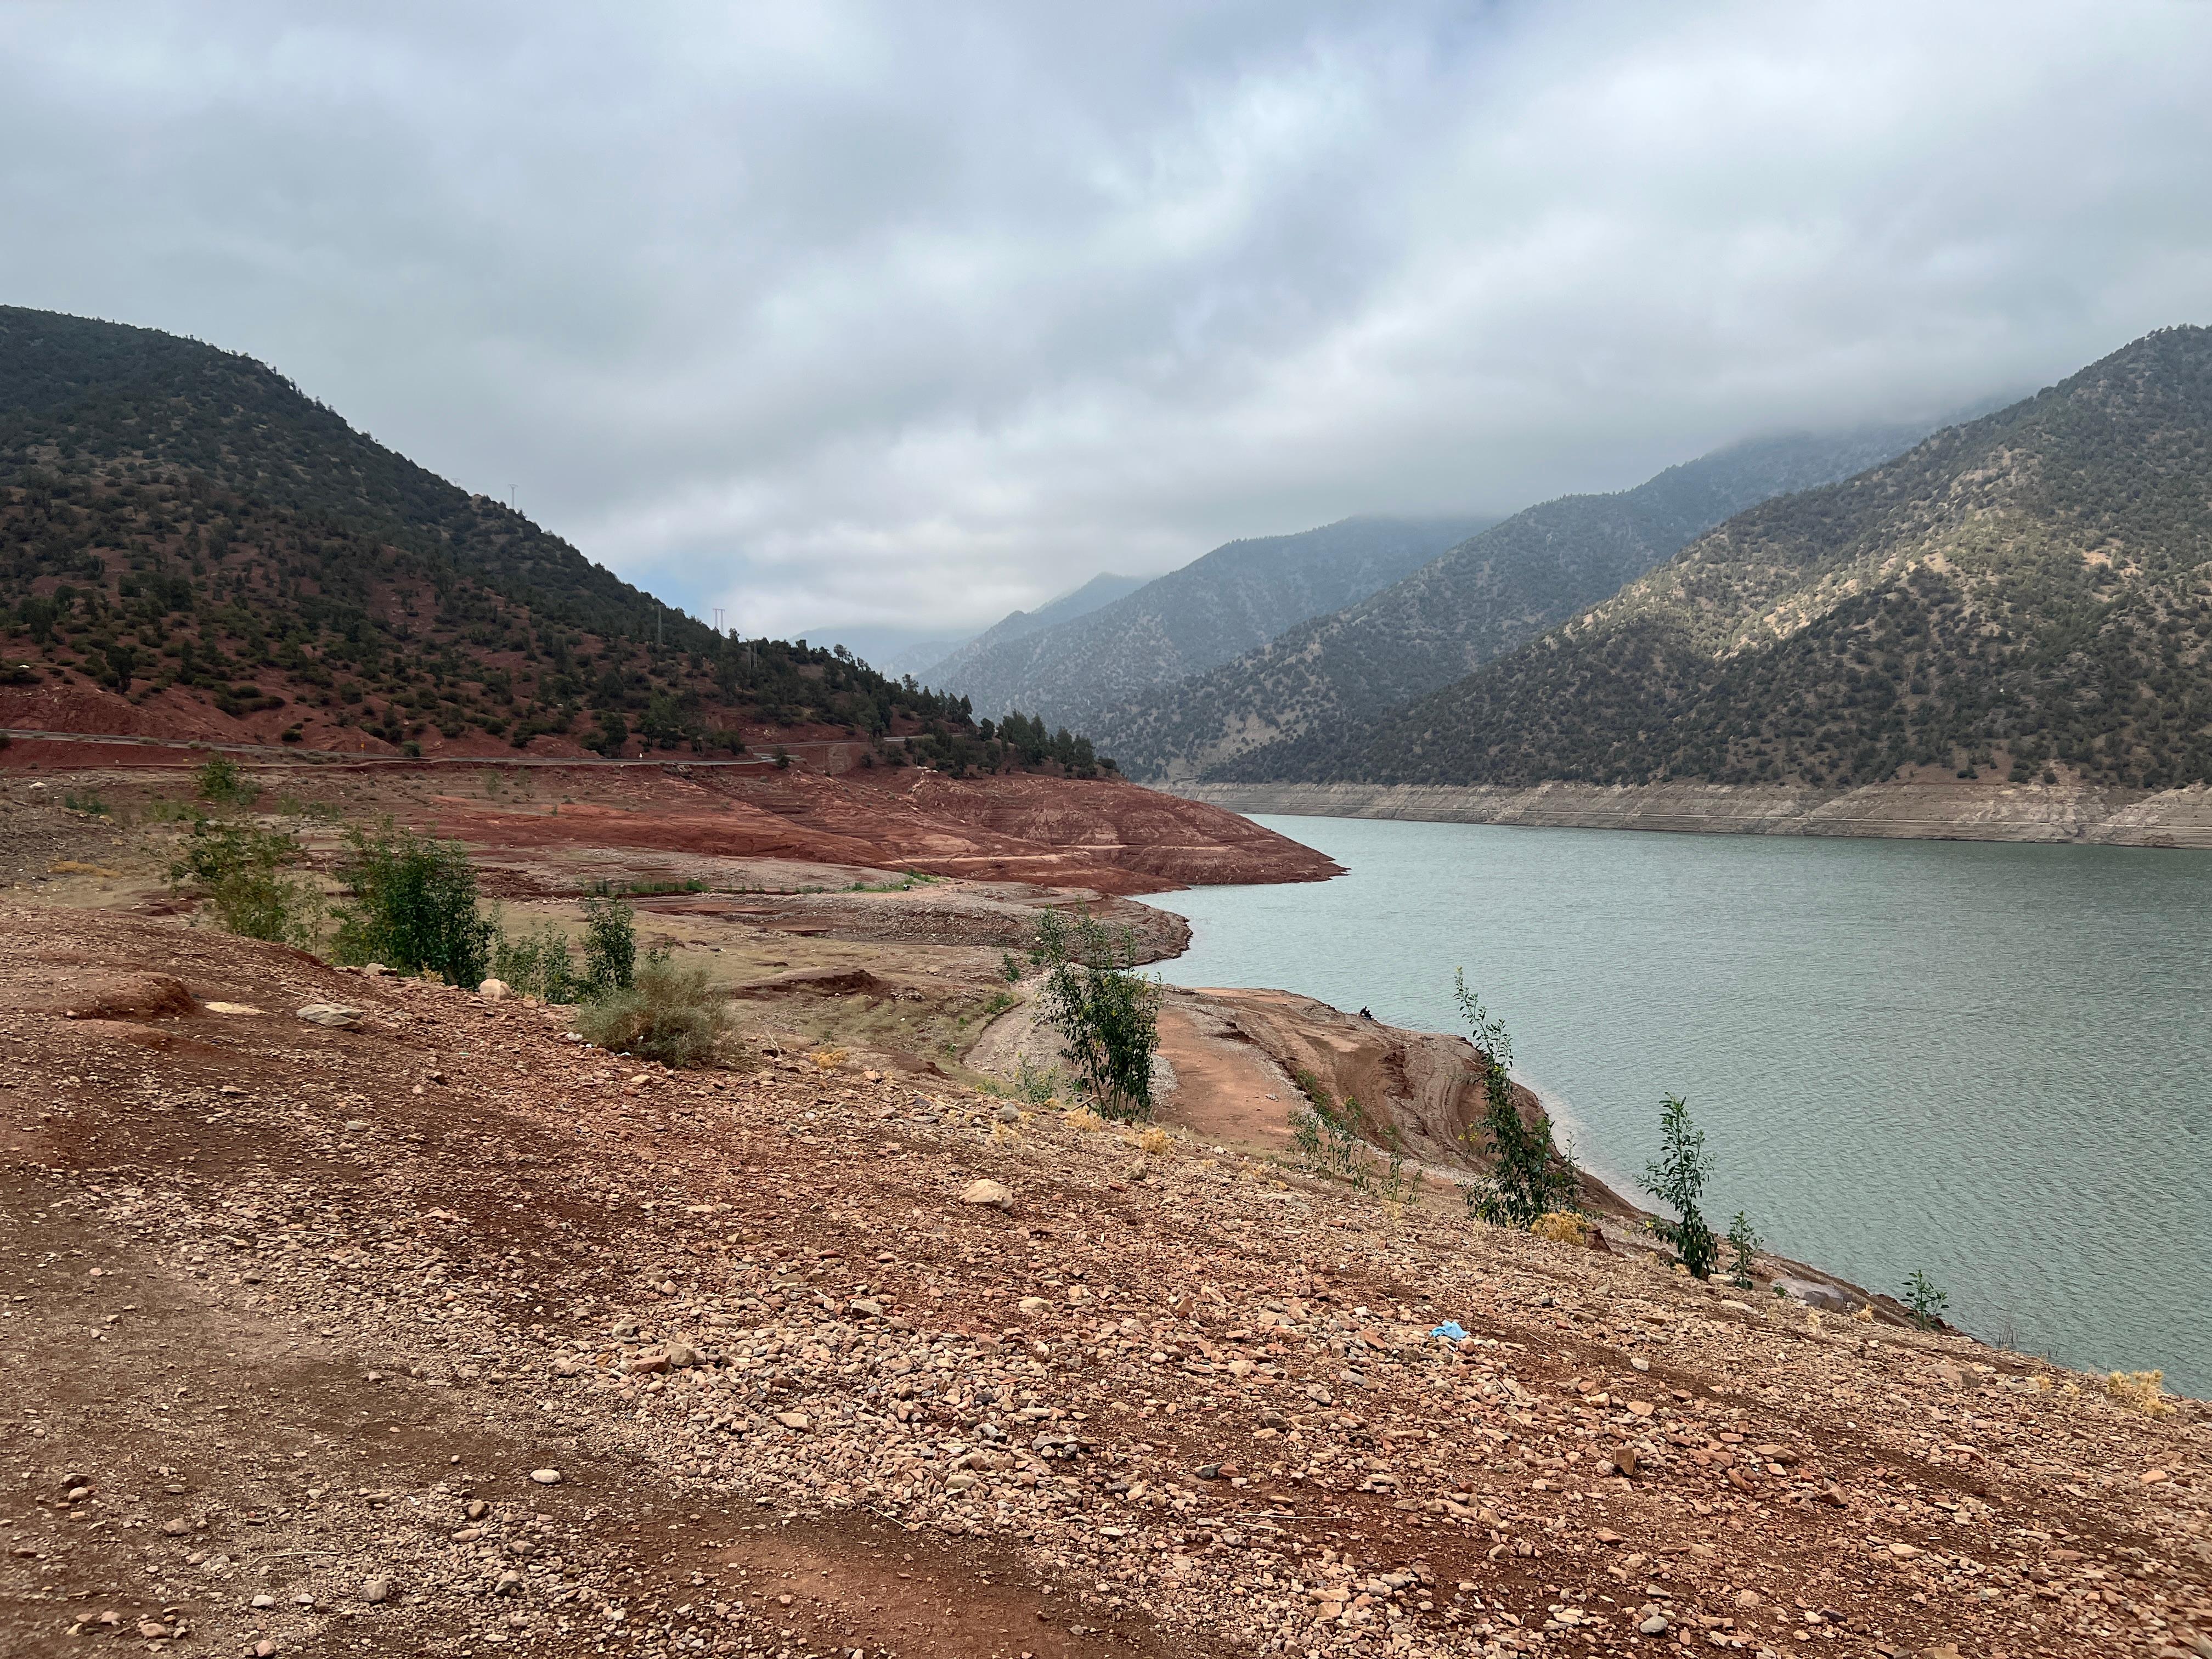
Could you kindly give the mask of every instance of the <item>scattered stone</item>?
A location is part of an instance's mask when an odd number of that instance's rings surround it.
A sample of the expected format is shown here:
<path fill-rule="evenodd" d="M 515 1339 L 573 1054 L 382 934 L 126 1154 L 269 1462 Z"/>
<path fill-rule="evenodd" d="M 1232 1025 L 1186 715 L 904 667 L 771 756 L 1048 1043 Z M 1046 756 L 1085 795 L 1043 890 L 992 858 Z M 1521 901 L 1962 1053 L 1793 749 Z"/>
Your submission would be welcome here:
<path fill-rule="evenodd" d="M 1666 1633 L 1670 1629 L 1670 1622 L 1665 1614 L 1655 1612 L 1644 1619 L 1638 1626 L 1639 1632 L 1647 1636 L 1659 1636 Z"/>
<path fill-rule="evenodd" d="M 392 1593 L 392 1587 L 390 1580 L 381 1577 L 373 1577 L 365 1581 L 362 1589 L 362 1600 L 372 1605 L 380 1605 L 387 1601 Z"/>
<path fill-rule="evenodd" d="M 496 978 L 486 978 L 478 988 L 478 995 L 486 1000 L 498 1001 L 506 1000 L 511 994 L 511 988 L 507 982 Z"/>
<path fill-rule="evenodd" d="M 529 1478 L 535 1483 L 545 1486 L 561 1485 L 562 1476 L 560 1469 L 550 1468 L 543 1468 L 532 1470 Z"/>
<path fill-rule="evenodd" d="M 296 1017 L 303 1021 L 330 1028 L 349 1028 L 357 1025 L 364 1017 L 361 1010 L 343 1006 L 326 1003 L 310 1003 L 296 1010 Z"/>
<path fill-rule="evenodd" d="M 1013 1208 L 1013 1195 L 1007 1188 L 995 1180 L 980 1178 L 970 1182 L 961 1194 L 961 1201 L 965 1204 L 992 1206 L 1009 1212 Z"/>
<path fill-rule="evenodd" d="M 808 1413 L 794 1411 L 787 1411 L 776 1414 L 775 1421 L 787 1429 L 800 1431 L 807 1431 L 812 1425 L 811 1418 Z"/>

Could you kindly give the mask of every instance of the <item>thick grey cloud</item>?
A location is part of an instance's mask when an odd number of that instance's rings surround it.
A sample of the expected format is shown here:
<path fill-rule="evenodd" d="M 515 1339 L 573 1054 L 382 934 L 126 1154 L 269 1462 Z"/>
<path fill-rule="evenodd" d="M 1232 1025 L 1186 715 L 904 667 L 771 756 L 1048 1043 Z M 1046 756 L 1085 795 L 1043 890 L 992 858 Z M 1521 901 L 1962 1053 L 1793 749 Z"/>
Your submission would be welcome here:
<path fill-rule="evenodd" d="M 1931 410 L 2051 380 L 2154 325 L 2212 319 L 2212 8 L 2187 4 L 1431 5 L 578 7 L 81 5 L 0 7 L 0 296 L 188 332 L 265 358 L 384 440 L 469 487 L 503 494 L 605 562 L 682 604 L 773 633 L 826 621 L 951 629 L 1057 592 L 1098 569 L 1163 570 L 1232 535 L 1291 530 L 1360 510 L 1510 509 L 1567 489 L 1618 487 L 1737 434 Z"/>

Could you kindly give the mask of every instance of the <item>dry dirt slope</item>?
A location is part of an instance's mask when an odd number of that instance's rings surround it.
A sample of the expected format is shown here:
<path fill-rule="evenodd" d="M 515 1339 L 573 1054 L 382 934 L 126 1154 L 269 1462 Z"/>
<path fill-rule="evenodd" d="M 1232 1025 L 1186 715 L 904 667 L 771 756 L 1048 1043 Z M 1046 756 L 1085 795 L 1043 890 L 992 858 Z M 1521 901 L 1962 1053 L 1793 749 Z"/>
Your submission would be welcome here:
<path fill-rule="evenodd" d="M 147 918 L 0 910 L 0 1221 L 9 1270 L 0 1365 L 0 1652 L 76 1653 L 95 1641 L 186 1653 L 1329 1654 L 1644 1651 L 2204 1655 L 2208 1427 L 2201 1407 L 2154 1420 L 2121 1409 L 2083 1380 L 1957 1339 L 1808 1327 L 1804 1311 L 1747 1307 L 1629 1260 L 1486 1231 L 1442 1209 L 1392 1219 L 1358 1197 L 1309 1190 L 1181 1141 L 1146 1151 L 1042 1120 L 997 1129 L 997 1105 L 771 1057 L 757 1073 L 676 1078 L 574 1047 L 540 1009 L 335 973 L 305 957 Z M 357 1029 L 311 1026 L 292 1012 L 314 1000 L 360 1007 Z M 960 1200 L 984 1176 L 1011 1189 L 1012 1211 Z M 1455 1346 L 1426 1334 L 1444 1316 L 1472 1333 Z"/>

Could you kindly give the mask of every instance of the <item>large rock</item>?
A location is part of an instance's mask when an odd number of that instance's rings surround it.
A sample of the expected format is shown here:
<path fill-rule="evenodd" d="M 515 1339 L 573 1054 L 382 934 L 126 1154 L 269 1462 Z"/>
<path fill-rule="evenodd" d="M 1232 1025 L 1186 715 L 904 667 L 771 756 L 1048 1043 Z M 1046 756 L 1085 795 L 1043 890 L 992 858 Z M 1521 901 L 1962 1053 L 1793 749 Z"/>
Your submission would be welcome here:
<path fill-rule="evenodd" d="M 961 1201 L 966 1204 L 993 1206 L 1010 1212 L 1013 1206 L 1012 1195 L 1007 1188 L 994 1180 L 981 1178 L 970 1182 L 961 1194 Z"/>
<path fill-rule="evenodd" d="M 1773 1281 L 1774 1286 L 1793 1298 L 1810 1306 L 1844 1313 L 1850 1312 L 1854 1304 L 1847 1294 L 1834 1285 L 1792 1277 L 1778 1277 Z"/>
<path fill-rule="evenodd" d="M 358 1024 L 363 1017 L 361 1010 L 343 1006 L 326 1003 L 312 1003 L 298 1009 L 295 1013 L 300 1019 L 319 1025 L 332 1028 L 349 1028 Z"/>

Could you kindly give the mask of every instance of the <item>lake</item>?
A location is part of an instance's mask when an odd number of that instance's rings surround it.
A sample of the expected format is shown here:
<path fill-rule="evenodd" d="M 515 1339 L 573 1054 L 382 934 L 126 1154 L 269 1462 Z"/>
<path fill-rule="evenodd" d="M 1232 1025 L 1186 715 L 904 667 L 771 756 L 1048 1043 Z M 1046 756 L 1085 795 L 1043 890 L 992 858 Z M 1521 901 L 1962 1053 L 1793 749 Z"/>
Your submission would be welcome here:
<path fill-rule="evenodd" d="M 1979 1335 L 2090 1370 L 2163 1368 L 2170 1389 L 2204 1396 L 2212 1373 L 2212 854 L 2120 848 L 1586 831 L 1316 817 L 1257 820 L 1335 859 L 1350 873 L 1329 884 L 1188 890 L 1150 899 L 1193 921 L 1192 950 L 1159 970 L 1177 985 L 1280 987 L 1419 1030 L 1458 1030 L 1450 995 L 1455 966 L 1514 1036 L 1516 1075 L 1547 1101 L 1584 1164 L 1621 1190 L 1655 1153 L 1661 1096 L 1684 1094 L 1719 1162 L 1706 1208 L 1720 1230 L 1742 1208 L 1776 1250 L 1893 1295 L 1917 1267 L 1948 1292 L 1952 1320 Z"/>

